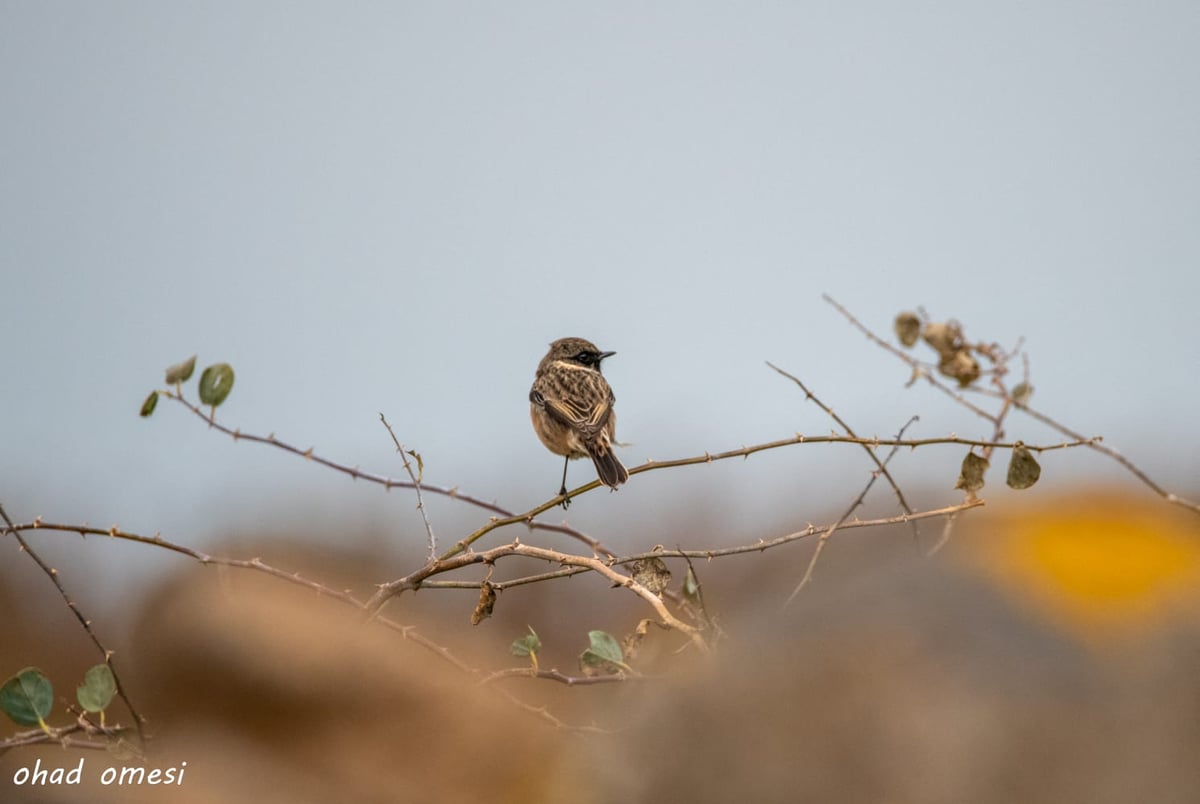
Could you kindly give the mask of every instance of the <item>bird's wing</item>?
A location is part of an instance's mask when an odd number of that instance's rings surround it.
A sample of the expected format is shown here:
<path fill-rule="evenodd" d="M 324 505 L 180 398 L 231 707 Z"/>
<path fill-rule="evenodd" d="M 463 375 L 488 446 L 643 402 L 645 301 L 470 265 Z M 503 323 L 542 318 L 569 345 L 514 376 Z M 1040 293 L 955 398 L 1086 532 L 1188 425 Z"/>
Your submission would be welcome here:
<path fill-rule="evenodd" d="M 564 393 L 564 389 L 556 388 L 547 384 L 537 384 L 531 391 L 530 398 L 533 403 L 542 407 L 557 421 L 585 435 L 597 434 L 605 427 L 611 415 L 614 397 L 606 382 L 573 388 L 571 393 Z"/>

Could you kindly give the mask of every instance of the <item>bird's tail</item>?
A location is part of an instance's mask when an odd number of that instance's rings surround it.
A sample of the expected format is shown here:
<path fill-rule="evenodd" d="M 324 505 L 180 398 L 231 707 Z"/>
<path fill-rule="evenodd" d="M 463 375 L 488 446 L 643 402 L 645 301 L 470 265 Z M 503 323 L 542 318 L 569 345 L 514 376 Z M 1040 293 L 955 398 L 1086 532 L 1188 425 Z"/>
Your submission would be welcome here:
<path fill-rule="evenodd" d="M 626 482 L 629 476 L 628 472 L 616 456 L 608 444 L 598 444 L 588 452 L 593 461 L 600 480 L 607 486 L 614 488 Z"/>

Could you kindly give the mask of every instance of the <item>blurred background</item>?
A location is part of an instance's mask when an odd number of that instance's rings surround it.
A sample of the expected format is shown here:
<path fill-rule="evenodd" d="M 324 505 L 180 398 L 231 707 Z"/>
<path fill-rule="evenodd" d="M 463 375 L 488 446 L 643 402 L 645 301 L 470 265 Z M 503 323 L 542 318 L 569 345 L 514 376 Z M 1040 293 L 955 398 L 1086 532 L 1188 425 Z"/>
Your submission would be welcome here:
<path fill-rule="evenodd" d="M 1200 469 L 1193 419 L 1200 361 L 1194 301 L 1200 289 L 1200 101 L 1200 14 L 1191 3 L 1057 3 L 1037 8 L 960 4 L 572 4 L 72 3 L 0 2 L 0 263 L 7 305 L 0 322 L 0 498 L 11 517 L 111 526 L 346 579 L 357 591 L 410 570 L 424 557 L 424 531 L 411 495 L 355 482 L 279 451 L 229 440 L 166 399 L 148 421 L 136 411 L 167 365 L 198 353 L 200 366 L 229 361 L 238 377 L 220 420 L 383 475 L 404 475 L 379 413 L 424 460 L 426 480 L 524 511 L 555 492 L 561 466 L 532 436 L 526 402 L 534 367 L 552 338 L 578 334 L 619 353 L 604 368 L 615 390 L 627 466 L 832 429 L 832 421 L 763 361 L 797 374 L 862 435 L 890 435 L 919 413 L 907 435 L 989 437 L 991 428 L 924 384 L 906 388 L 908 368 L 860 336 L 820 296 L 827 292 L 883 336 L 903 308 L 961 320 L 970 339 L 1027 347 L 1037 408 L 1085 435 L 1100 435 L 1170 490 L 1195 497 Z M 952 635 L 999 621 L 1006 653 L 1050 662 L 1025 690 L 1091 677 L 1080 711 L 1173 688 L 1151 672 L 1095 659 L 1091 634 L 1117 620 L 1163 647 L 1158 668 L 1196 669 L 1195 641 L 1156 630 L 1193 606 L 1195 516 L 1148 531 L 1173 534 L 1152 556 L 1095 537 L 1101 525 L 1152 521 L 1165 506 L 1115 463 L 1087 450 L 1046 453 L 1041 484 L 1019 496 L 990 477 L 988 515 L 965 533 L 1026 535 L 1010 555 L 956 539 L 934 561 L 908 566 L 937 540 L 937 528 L 838 539 L 788 622 L 772 619 L 807 561 L 807 544 L 711 579 L 726 612 L 739 639 L 803 663 L 813 622 L 854 635 L 847 589 L 937 589 L 924 604 L 892 613 L 922 634 L 944 628 L 930 612 L 954 610 Z M 555 514 L 618 550 L 745 543 L 837 518 L 870 474 L 861 449 L 834 445 L 790 448 L 735 461 L 640 475 L 616 494 L 590 494 Z M 175 685 L 190 662 L 237 655 L 206 642 L 189 612 L 216 612 L 240 582 L 164 552 L 99 539 L 30 535 L 147 690 L 168 690 L 150 712 L 158 723 L 189 723 Z M 469 629 L 470 595 L 405 599 L 403 617 L 451 617 L 430 625 L 481 666 L 504 666 L 506 645 L 535 620 L 549 634 L 628 629 L 642 613 L 596 584 L 570 583 L 575 607 L 530 591 L 502 622 Z M 0 563 L 0 677 L 31 663 L 81 676 L 89 650 L 46 581 L 6 538 Z M 934 448 L 898 455 L 892 472 L 917 505 L 949 505 L 962 450 Z M 1062 566 L 1047 589 L 1100 583 L 1102 600 L 1157 600 L 1096 615 L 1028 579 Z M 426 498 L 435 531 L 448 544 L 487 519 L 451 499 Z M 1074 534 L 1103 558 L 1037 540 L 1046 511 L 1077 511 L 1046 532 Z M 232 704 L 216 742 L 263 736 Z M 1014 414 L 1007 435 L 1039 444 L 1061 436 Z M 891 493 L 878 488 L 863 515 L 894 514 Z M 1011 611 L 998 590 L 1016 587 L 1039 605 Z M 255 652 L 313 661 L 303 644 Z M 1050 660 L 1083 651 L 1080 675 Z M 296 771 L 295 755 L 280 755 L 278 779 Z M 575 463 L 570 485 L 591 480 L 592 468 Z M 735 650 L 712 672 L 737 674 Z M 565 714 L 595 715 L 568 695 Z M 272 608 L 239 602 L 230 617 Z M 631 772 L 632 796 L 652 785 Z"/>

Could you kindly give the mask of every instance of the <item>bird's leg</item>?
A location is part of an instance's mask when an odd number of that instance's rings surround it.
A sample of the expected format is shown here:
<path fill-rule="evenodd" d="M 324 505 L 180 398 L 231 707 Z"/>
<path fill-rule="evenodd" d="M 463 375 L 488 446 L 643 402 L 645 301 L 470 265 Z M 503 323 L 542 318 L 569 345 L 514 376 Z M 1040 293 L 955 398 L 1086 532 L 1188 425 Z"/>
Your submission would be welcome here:
<path fill-rule="evenodd" d="M 564 498 L 561 504 L 564 510 L 569 509 L 570 499 L 567 495 L 566 480 L 569 458 L 564 458 L 564 468 L 561 486 L 559 493 Z"/>

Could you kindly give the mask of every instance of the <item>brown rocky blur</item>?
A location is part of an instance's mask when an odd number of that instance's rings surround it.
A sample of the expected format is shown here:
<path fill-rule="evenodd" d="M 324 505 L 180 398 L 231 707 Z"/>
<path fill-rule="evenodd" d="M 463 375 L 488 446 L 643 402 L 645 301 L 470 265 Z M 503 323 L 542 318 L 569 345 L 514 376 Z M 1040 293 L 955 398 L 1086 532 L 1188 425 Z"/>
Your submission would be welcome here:
<path fill-rule="evenodd" d="M 655 677 L 627 683 L 569 688 L 552 682 L 510 679 L 482 686 L 444 659 L 387 629 L 362 626 L 347 607 L 262 574 L 188 564 L 164 579 L 142 608 L 121 657 L 130 694 L 150 721 L 149 767 L 187 767 L 184 783 L 167 788 L 102 786 L 98 771 L 124 762 L 100 752 L 66 752 L 58 746 L 12 750 L 0 757 L 0 801 L 230 802 L 385 801 L 609 802 L 613 801 L 1188 802 L 1200 801 L 1200 519 L 1143 495 L 1094 494 L 1050 501 L 1019 513 L 971 512 L 939 554 L 925 558 L 941 527 L 925 525 L 920 546 L 906 529 L 841 532 L 829 544 L 812 585 L 781 610 L 813 547 L 806 541 L 769 552 L 698 564 L 708 602 L 727 635 L 710 659 L 699 656 L 674 635 L 652 629 L 637 665 Z M 540 664 L 572 673 L 590 628 L 625 635 L 649 612 L 632 596 L 589 575 L 502 592 L 492 618 L 471 627 L 474 592 L 425 590 L 391 603 L 388 614 L 442 644 L 469 666 L 488 670 L 521 664 L 506 649 L 531 624 L 544 640 Z M 20 572 L 21 582 L 0 587 L 0 675 L 36 662 L 56 681 L 57 713 L 95 654 L 55 607 L 21 605 L 43 579 Z M 289 551 L 277 542 L 255 546 L 266 560 L 337 587 L 368 593 L 375 578 L 371 556 L 335 551 Z M 74 766 L 82 755 L 88 764 L 79 787 L 13 786 L 13 773 L 33 764 Z M 504 690 L 572 725 L 596 725 L 612 733 L 586 734 L 560 729 L 510 702 Z M 37 635 L 43 628 L 62 644 L 50 659 Z M 669 560 L 677 589 L 685 567 Z"/>

